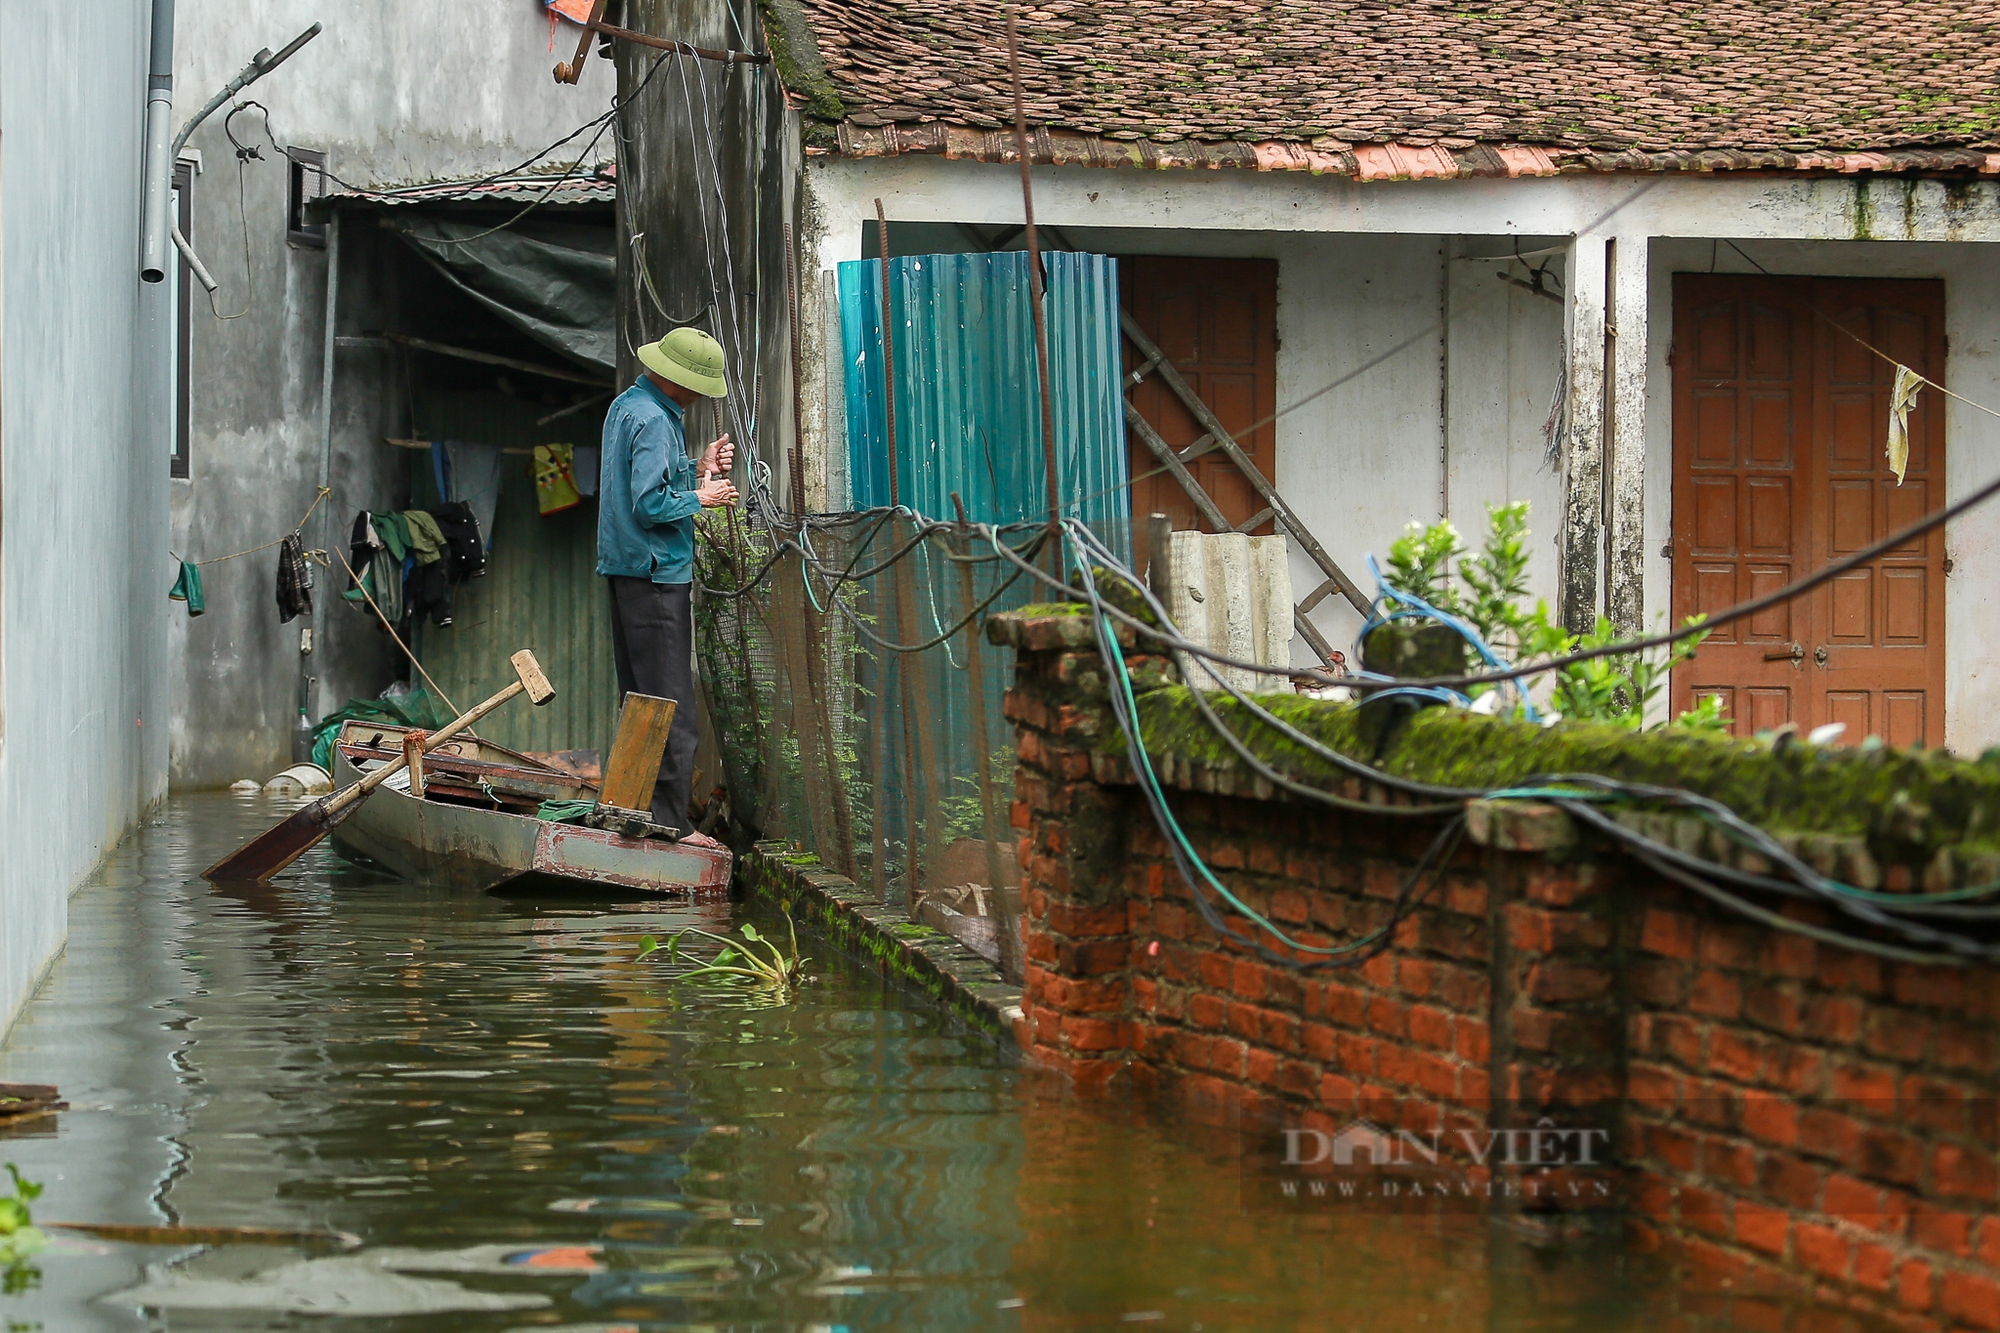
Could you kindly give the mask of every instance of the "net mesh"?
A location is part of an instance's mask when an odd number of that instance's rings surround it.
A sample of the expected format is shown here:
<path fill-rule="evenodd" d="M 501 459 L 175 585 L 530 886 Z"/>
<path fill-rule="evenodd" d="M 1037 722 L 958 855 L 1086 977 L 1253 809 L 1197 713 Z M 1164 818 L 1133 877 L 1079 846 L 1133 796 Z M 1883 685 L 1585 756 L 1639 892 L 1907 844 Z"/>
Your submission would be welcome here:
<path fill-rule="evenodd" d="M 926 522 L 896 511 L 810 516 L 802 523 L 764 521 L 752 512 L 705 512 L 698 524 L 696 627 L 705 705 L 721 760 L 732 831 L 740 837 L 791 841 L 923 923 L 947 930 L 1018 978 L 1019 862 L 1010 820 L 1015 750 L 1002 703 L 1013 673 L 1013 652 L 983 639 L 985 618 L 1047 597 L 1048 589 L 992 548 L 996 539 L 1046 566 L 1043 530 L 1025 525 L 999 530 Z M 1130 547 L 1121 524 L 1106 542 Z"/>

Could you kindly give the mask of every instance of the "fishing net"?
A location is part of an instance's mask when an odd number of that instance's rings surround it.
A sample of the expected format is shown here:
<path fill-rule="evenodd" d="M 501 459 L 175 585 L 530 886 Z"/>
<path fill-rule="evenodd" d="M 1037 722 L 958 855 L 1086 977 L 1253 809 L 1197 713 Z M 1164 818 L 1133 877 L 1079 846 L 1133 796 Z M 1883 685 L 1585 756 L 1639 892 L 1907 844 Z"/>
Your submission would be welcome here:
<path fill-rule="evenodd" d="M 923 923 L 945 929 L 1017 976 L 1019 864 L 1010 818 L 1015 750 L 1002 703 L 1014 669 L 1013 651 L 984 640 L 986 617 L 1048 598 L 1048 590 L 993 547 L 996 540 L 1045 565 L 1045 529 L 1024 524 L 998 530 L 921 521 L 904 511 L 812 516 L 788 531 L 741 513 L 709 510 L 698 522 L 695 624 L 707 714 L 722 759 L 730 825 L 738 836 L 791 841 Z"/>

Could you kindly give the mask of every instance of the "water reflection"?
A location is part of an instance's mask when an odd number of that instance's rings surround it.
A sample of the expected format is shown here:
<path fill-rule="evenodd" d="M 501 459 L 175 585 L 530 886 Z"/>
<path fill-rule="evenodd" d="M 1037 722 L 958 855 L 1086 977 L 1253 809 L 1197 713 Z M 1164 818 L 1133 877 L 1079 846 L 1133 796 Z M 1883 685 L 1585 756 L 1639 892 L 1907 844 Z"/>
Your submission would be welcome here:
<path fill-rule="evenodd" d="M 145 1247 L 65 1237 L 40 1257 L 41 1288 L 0 1302 L 0 1318 L 47 1329 L 253 1330 L 758 1329 L 1579 1329 L 1656 1328 L 1678 1297 L 1651 1265 L 1613 1242 L 1540 1253 L 1479 1219 L 1285 1218 L 1241 1211 L 1232 1138 L 1131 1108 L 1081 1104 L 810 942 L 819 979 L 789 1006 L 749 992 L 667 985 L 664 953 L 637 961 L 638 937 L 693 925 L 726 930 L 728 906 L 454 894 L 388 881 L 318 850 L 267 890 L 223 894 L 192 876 L 272 812 L 254 801 L 179 799 L 74 899 L 70 950 L 0 1056 L 0 1079 L 60 1083 L 73 1106 L 54 1137 L 0 1143 L 0 1154 L 49 1184 L 41 1216 L 76 1221 L 316 1228 L 355 1233 L 365 1244 L 345 1254 L 281 1246 Z"/>

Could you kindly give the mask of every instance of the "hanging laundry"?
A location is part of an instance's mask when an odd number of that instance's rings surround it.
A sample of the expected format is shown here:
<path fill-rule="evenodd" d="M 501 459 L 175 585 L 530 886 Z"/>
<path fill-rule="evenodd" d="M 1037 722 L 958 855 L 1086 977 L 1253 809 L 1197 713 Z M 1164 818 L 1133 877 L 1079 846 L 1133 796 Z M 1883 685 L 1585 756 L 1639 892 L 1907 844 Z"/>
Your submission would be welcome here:
<path fill-rule="evenodd" d="M 355 588 L 343 593 L 343 599 L 351 603 L 379 627 L 380 622 L 367 604 L 370 598 L 391 626 L 401 625 L 404 615 L 403 571 L 400 563 L 383 550 L 374 554 L 365 568 L 356 566 L 359 580 Z"/>
<path fill-rule="evenodd" d="M 168 593 L 169 599 L 185 602 L 189 618 L 197 617 L 205 613 L 205 604 L 201 574 L 197 564 L 189 561 L 180 561 L 178 579 Z"/>
<path fill-rule="evenodd" d="M 573 476 L 573 450 L 570 444 L 535 445 L 533 455 L 533 468 L 539 512 L 545 516 L 578 506 L 582 502 Z"/>
<path fill-rule="evenodd" d="M 428 616 L 432 624 L 440 628 L 452 625 L 452 592 L 445 559 L 439 559 L 417 566 L 406 582 L 407 609 L 413 620 Z"/>
<path fill-rule="evenodd" d="M 436 521 L 426 510 L 402 510 L 400 515 L 407 526 L 410 550 L 418 566 L 427 566 L 440 560 L 444 553 L 444 537 Z"/>
<path fill-rule="evenodd" d="M 358 587 L 367 574 L 378 552 L 382 551 L 382 545 L 370 522 L 368 513 L 364 510 L 357 513 L 350 527 L 348 564 L 353 574 L 353 586 Z M 351 591 L 342 595 L 352 601 Z"/>
<path fill-rule="evenodd" d="M 444 538 L 448 580 L 454 584 L 486 574 L 485 548 L 481 540 L 481 531 L 470 505 L 462 501 L 453 501 L 435 507 L 429 512 Z"/>
<path fill-rule="evenodd" d="M 1889 468 L 1895 476 L 1899 487 L 1903 484 L 1909 456 L 1908 419 L 1918 395 L 1926 381 L 1907 366 L 1898 364 L 1891 394 L 1890 417 L 1885 451 Z"/>
<path fill-rule="evenodd" d="M 448 489 L 442 497 L 445 501 L 462 502 L 469 506 L 481 535 L 484 549 L 490 551 L 494 524 L 503 477 L 503 454 L 500 446 L 445 440 L 442 445 L 447 457 L 446 473 Z"/>
<path fill-rule="evenodd" d="M 276 598 L 282 624 L 313 612 L 311 568 L 306 559 L 300 535 L 295 531 L 280 542 L 276 582 Z"/>
<path fill-rule="evenodd" d="M 410 544 L 408 525 L 401 514 L 396 512 L 375 512 L 370 515 L 371 526 L 384 548 L 400 566 L 409 552 Z"/>
<path fill-rule="evenodd" d="M 584 496 L 594 496 L 598 493 L 601 467 L 601 445 L 578 445 L 573 449 L 573 478 L 577 491 Z"/>

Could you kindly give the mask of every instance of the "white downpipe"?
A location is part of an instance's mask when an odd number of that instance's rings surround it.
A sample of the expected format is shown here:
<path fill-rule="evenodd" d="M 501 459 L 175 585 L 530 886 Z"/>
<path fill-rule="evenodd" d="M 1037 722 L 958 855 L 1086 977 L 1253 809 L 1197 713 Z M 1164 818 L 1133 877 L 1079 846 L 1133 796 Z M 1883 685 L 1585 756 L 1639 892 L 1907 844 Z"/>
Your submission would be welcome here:
<path fill-rule="evenodd" d="M 165 279 L 170 247 L 173 36 L 176 0 L 152 0 L 152 25 L 147 96 L 143 167 L 145 173 L 142 237 L 141 280 L 157 284 Z"/>

